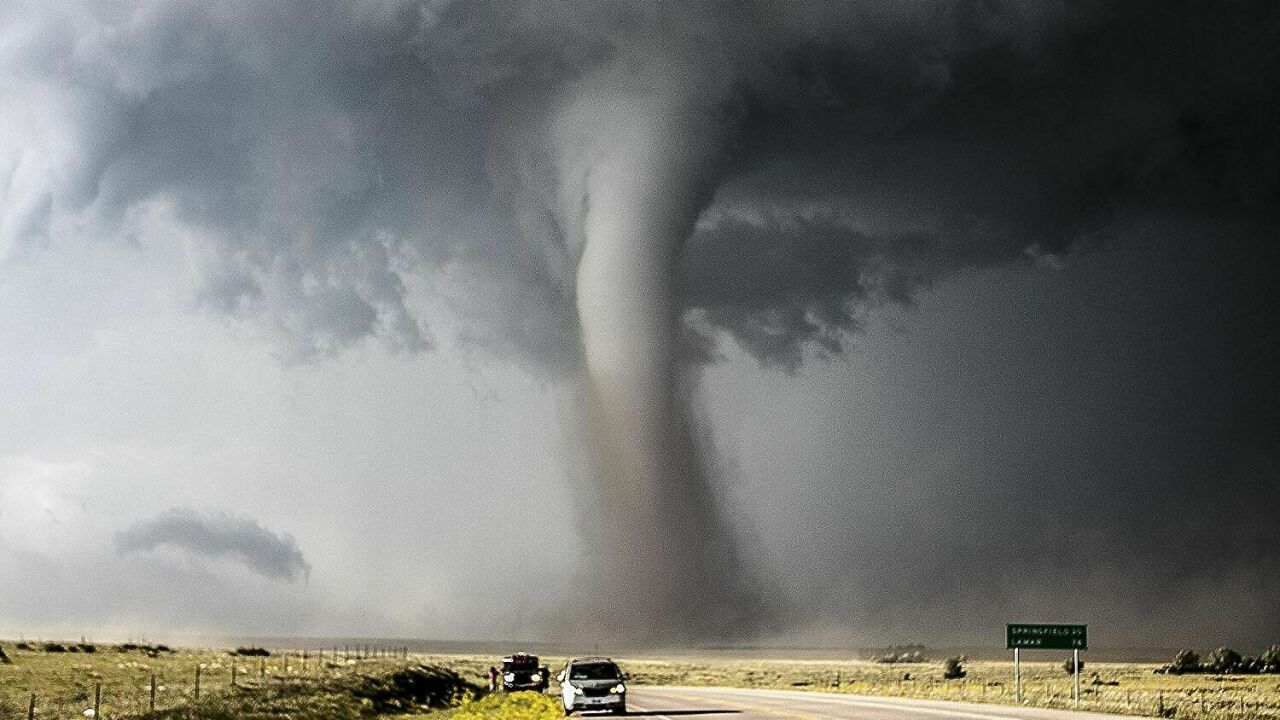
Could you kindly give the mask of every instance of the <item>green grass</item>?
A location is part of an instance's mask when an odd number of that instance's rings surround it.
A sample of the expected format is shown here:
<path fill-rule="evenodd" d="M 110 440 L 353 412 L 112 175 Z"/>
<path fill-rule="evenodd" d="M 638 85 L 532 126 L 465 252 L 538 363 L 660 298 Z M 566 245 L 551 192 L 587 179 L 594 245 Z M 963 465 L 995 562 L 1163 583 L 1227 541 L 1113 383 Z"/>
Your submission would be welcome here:
<path fill-rule="evenodd" d="M 556 697 L 529 692 L 521 692 L 508 695 L 503 693 L 487 696 L 465 704 L 457 709 L 442 714 L 450 720 L 560 720 L 563 716 L 562 706 Z"/>

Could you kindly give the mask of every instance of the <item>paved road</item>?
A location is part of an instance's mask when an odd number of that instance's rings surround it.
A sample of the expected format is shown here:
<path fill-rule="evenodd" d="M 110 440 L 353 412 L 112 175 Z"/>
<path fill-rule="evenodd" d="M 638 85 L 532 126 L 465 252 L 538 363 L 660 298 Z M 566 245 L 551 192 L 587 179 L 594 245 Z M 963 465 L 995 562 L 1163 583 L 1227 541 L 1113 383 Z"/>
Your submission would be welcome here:
<path fill-rule="evenodd" d="M 686 717 L 714 720 L 1104 720 L 1114 720 L 1125 716 L 1033 708 L 1023 708 L 992 705 L 812 692 L 702 688 L 631 686 L 628 693 L 628 714 L 675 720 Z"/>

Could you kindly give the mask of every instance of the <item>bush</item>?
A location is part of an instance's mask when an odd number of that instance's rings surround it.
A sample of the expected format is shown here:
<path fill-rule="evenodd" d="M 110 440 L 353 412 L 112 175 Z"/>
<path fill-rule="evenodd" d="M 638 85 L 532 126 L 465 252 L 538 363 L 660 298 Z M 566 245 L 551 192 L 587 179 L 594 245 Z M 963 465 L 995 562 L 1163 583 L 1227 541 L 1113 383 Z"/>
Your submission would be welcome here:
<path fill-rule="evenodd" d="M 1273 644 L 1264 651 L 1260 657 L 1259 660 L 1263 668 L 1263 672 L 1272 673 L 1280 673 L 1280 644 Z"/>
<path fill-rule="evenodd" d="M 1075 670 L 1073 662 L 1074 658 L 1068 658 L 1063 663 L 1062 667 L 1066 674 L 1071 675 L 1075 675 Z M 1085 661 L 1081 660 L 1079 662 L 1079 668 L 1082 673 L 1085 665 Z"/>
<path fill-rule="evenodd" d="M 75 651 L 87 653 L 96 653 L 97 649 L 95 645 L 81 642 L 75 646 L 76 650 Z"/>
<path fill-rule="evenodd" d="M 435 666 L 419 665 L 414 667 L 374 676 L 359 676 L 336 681 L 333 686 L 367 702 L 375 712 L 380 714 L 406 713 L 423 708 L 439 709 L 451 707 L 476 695 L 477 689 L 452 670 Z"/>
<path fill-rule="evenodd" d="M 948 658 L 944 661 L 943 674 L 943 679 L 959 679 L 964 678 L 967 674 L 963 667 L 963 663 L 965 658 L 962 656 Z"/>
<path fill-rule="evenodd" d="M 270 651 L 264 648 L 256 647 L 237 647 L 231 654 L 239 656 L 258 657 L 267 657 L 271 655 Z"/>
<path fill-rule="evenodd" d="M 67 647 L 59 643 L 51 642 L 44 644 L 43 649 L 45 652 L 54 653 L 64 653 L 68 651 Z"/>
<path fill-rule="evenodd" d="M 1249 656 L 1244 656 L 1237 665 L 1234 672 L 1245 674 L 1259 674 L 1264 671 L 1264 667 L 1259 659 Z"/>
<path fill-rule="evenodd" d="M 0 646 L 0 664 L 7 664 L 11 663 L 11 659 L 9 657 L 5 652 L 3 646 Z"/>
<path fill-rule="evenodd" d="M 1234 672 L 1239 668 L 1243 658 L 1238 652 L 1226 646 L 1222 646 L 1214 650 L 1210 656 L 1207 665 L 1214 673 L 1223 674 Z"/>
<path fill-rule="evenodd" d="M 475 697 L 480 690 L 449 669 L 422 665 L 384 674 L 351 676 L 333 679 L 289 678 L 261 686 L 242 686 L 224 694 L 214 694 L 195 703 L 135 715 L 136 720 L 365 720 L 377 714 L 403 714 L 446 709 Z"/>
<path fill-rule="evenodd" d="M 1188 649 L 1183 649 L 1178 652 L 1168 669 L 1170 673 L 1179 674 L 1199 672 L 1201 668 L 1200 658 L 1198 654 L 1192 650 Z"/>

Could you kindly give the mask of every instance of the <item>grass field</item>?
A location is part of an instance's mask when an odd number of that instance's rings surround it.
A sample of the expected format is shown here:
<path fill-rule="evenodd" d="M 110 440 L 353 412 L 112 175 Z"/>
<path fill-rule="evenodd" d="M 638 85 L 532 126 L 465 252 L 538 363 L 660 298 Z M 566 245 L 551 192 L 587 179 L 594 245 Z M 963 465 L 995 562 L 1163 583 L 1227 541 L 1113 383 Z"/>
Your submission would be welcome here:
<path fill-rule="evenodd" d="M 965 663 L 966 677 L 957 681 L 942 678 L 942 662 L 885 664 L 863 661 L 688 659 L 618 659 L 637 685 L 682 685 L 807 690 L 1007 704 L 1015 704 L 1012 662 L 975 661 Z M 1081 709 L 1130 715 L 1211 720 L 1280 719 L 1280 675 L 1154 675 L 1157 664 L 1123 663 L 1090 663 L 1086 658 L 1081 679 Z M 1042 707 L 1073 709 L 1072 678 L 1062 669 L 1065 654 L 1053 662 L 1022 662 L 1024 704 Z M 428 657 L 427 662 L 444 664 L 469 677 L 481 678 L 493 658 L 449 655 Z M 565 658 L 543 657 L 554 670 L 563 665 Z"/>
<path fill-rule="evenodd" d="M 861 661 L 696 661 L 636 660 L 625 663 L 637 682 L 648 684 L 672 684 L 814 690 L 1008 704 L 1015 703 L 1012 662 L 965 662 L 966 677 L 955 681 L 942 678 L 942 663 L 884 664 Z M 1089 663 L 1086 659 L 1081 679 L 1081 709 L 1124 714 L 1204 719 L 1280 718 L 1280 675 L 1157 675 L 1154 664 Z M 1061 658 L 1056 662 L 1022 662 L 1023 698 L 1029 706 L 1073 708 L 1072 677 L 1064 671 Z"/>
<path fill-rule="evenodd" d="M 556 698 L 529 694 L 482 696 L 483 675 L 495 657 L 444 655 L 351 659 L 278 654 L 265 658 L 232 657 L 224 650 L 181 649 L 151 657 L 142 652 L 118 653 L 113 646 L 101 646 L 92 654 L 14 650 L 14 643 L 4 642 L 12 663 L 0 666 L 0 718 L 25 718 L 31 693 L 37 694 L 36 718 L 82 718 L 93 706 L 96 686 L 101 688 L 101 717 L 175 718 L 189 715 L 195 718 L 352 718 L 382 715 L 398 718 L 544 720 L 560 715 Z M 814 690 L 1011 704 L 1014 700 L 1011 662 L 967 662 L 965 679 L 943 680 L 941 662 L 886 664 L 858 661 L 690 659 L 619 659 L 638 685 L 720 686 Z M 1280 719 L 1280 675 L 1156 675 L 1152 664 L 1090 663 L 1086 660 L 1082 681 L 1082 709 L 1146 716 L 1160 716 L 1201 720 Z M 1023 663 L 1024 701 L 1035 706 L 1071 708 L 1072 681 L 1058 661 Z M 429 707 L 405 694 L 405 669 L 426 667 L 413 672 L 456 673 L 451 690 Z M 156 676 L 156 713 L 149 713 L 151 677 Z M 543 657 L 544 662 L 558 669 L 566 658 Z M 200 702 L 195 699 L 196 668 L 200 668 Z"/>
<path fill-rule="evenodd" d="M 101 718 L 144 718 L 148 720 L 282 720 L 353 720 L 377 716 L 404 718 L 429 716 L 434 720 L 474 720 L 478 718 L 544 720 L 562 715 L 555 699 L 525 694 L 484 697 L 481 684 L 455 674 L 445 666 L 424 664 L 421 657 L 350 658 L 277 653 L 265 658 L 231 656 L 226 650 L 178 649 L 173 652 L 117 651 L 115 646 L 98 646 L 93 653 L 15 650 L 13 643 L 2 643 L 11 662 L 0 666 L 0 720 L 26 718 L 35 697 L 35 718 L 75 720 L 92 716 L 96 704 Z"/>

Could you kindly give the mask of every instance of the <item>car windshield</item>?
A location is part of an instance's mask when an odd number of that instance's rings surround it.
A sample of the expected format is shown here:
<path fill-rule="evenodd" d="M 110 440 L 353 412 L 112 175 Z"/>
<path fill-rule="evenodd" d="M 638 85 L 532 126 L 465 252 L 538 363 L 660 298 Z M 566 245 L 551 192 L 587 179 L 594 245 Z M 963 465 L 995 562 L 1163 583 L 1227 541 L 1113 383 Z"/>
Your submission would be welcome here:
<path fill-rule="evenodd" d="M 621 674 L 618 668 L 614 663 L 599 663 L 572 664 L 569 675 L 569 680 L 608 680 L 620 678 Z"/>
<path fill-rule="evenodd" d="M 513 672 L 536 671 L 538 668 L 536 660 L 525 660 L 521 661 L 504 662 L 503 667 L 504 671 Z"/>

